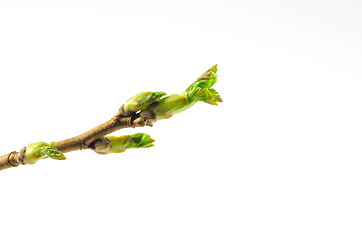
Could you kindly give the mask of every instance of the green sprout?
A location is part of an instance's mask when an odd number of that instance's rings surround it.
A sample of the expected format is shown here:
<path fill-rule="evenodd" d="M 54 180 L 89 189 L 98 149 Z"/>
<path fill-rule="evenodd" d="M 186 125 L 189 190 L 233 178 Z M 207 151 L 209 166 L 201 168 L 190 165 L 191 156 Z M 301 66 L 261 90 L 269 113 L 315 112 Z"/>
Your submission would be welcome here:
<path fill-rule="evenodd" d="M 48 158 L 46 157 L 52 158 L 58 160 L 63 160 L 67 158 L 64 155 L 61 151 L 54 147 L 55 143 L 53 142 L 49 144 L 45 142 L 35 142 L 37 143 L 33 143 L 26 147 L 25 153 L 24 156 L 24 163 L 27 164 L 32 164 L 43 158 Z"/>
<path fill-rule="evenodd" d="M 202 75 L 195 81 L 184 91 L 178 94 L 174 94 L 160 99 L 158 101 L 158 107 L 155 114 L 157 120 L 166 119 L 189 108 L 199 101 L 202 101 L 209 104 L 215 105 L 219 102 L 223 102 L 220 96 L 216 90 L 211 88 L 217 81 L 217 64 L 207 71 Z"/>
<path fill-rule="evenodd" d="M 150 137 L 150 135 L 143 133 L 137 133 L 132 135 L 112 136 L 106 136 L 105 138 L 109 139 L 111 142 L 111 149 L 107 152 L 105 153 L 119 153 L 123 152 L 128 149 L 133 148 L 148 148 L 154 146 L 153 143 L 155 140 Z"/>

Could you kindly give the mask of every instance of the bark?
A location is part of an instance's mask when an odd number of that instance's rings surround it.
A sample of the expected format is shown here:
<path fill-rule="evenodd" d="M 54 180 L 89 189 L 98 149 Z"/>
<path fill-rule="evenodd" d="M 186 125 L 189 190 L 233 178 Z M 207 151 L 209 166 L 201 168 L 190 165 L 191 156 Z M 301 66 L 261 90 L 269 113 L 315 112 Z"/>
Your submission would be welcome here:
<path fill-rule="evenodd" d="M 0 157 L 0 170 L 2 170 L 13 167 L 18 167 L 16 166 L 20 165 L 20 164 L 18 156 L 18 152 L 15 152 L 15 151 L 8 154 L 1 156 Z"/>

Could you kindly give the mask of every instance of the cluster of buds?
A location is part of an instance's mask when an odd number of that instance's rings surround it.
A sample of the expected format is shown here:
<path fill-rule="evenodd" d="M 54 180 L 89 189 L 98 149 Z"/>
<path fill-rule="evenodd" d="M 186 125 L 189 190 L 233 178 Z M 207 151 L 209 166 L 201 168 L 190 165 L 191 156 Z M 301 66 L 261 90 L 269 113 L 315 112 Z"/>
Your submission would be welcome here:
<path fill-rule="evenodd" d="M 149 92 L 139 93 L 130 99 L 120 108 L 119 113 L 124 116 L 129 116 L 135 113 L 140 113 L 141 116 L 152 121 L 166 119 L 189 108 L 199 101 L 202 101 L 216 106 L 218 102 L 222 102 L 222 99 L 216 90 L 211 88 L 217 82 L 217 64 L 203 74 L 184 91 L 180 93 L 167 96 L 164 92 Z"/>

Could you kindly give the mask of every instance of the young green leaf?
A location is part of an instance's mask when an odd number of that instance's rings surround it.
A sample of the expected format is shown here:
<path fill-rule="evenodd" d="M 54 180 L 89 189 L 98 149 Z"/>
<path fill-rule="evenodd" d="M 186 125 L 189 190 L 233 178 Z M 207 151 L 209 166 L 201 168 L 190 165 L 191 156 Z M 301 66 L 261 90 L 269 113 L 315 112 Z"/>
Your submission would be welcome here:
<path fill-rule="evenodd" d="M 66 159 L 66 158 L 62 152 L 56 148 L 52 146 L 47 146 L 49 147 L 44 147 L 40 152 L 43 157 L 49 157 L 58 160 L 62 160 Z"/>
<path fill-rule="evenodd" d="M 127 146 L 125 146 L 126 149 L 135 148 L 146 148 L 151 147 L 154 145 L 152 144 L 155 140 L 150 137 L 150 135 L 143 133 L 137 133 L 130 136 L 130 140 Z"/>

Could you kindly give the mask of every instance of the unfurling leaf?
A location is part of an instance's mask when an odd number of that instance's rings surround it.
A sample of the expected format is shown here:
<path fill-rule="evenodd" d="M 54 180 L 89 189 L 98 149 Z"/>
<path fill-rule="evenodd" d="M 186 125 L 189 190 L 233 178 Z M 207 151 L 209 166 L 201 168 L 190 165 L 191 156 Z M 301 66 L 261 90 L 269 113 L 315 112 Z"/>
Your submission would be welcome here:
<path fill-rule="evenodd" d="M 62 160 L 66 159 L 66 158 L 62 152 L 56 148 L 50 145 L 51 146 L 44 147 L 40 152 L 43 157 L 49 157 L 58 160 Z"/>
<path fill-rule="evenodd" d="M 151 147 L 154 145 L 152 144 L 155 140 L 150 137 L 150 135 L 143 133 L 137 133 L 130 136 L 130 141 L 128 145 L 124 147 L 127 149 L 132 148 L 146 148 Z"/>

